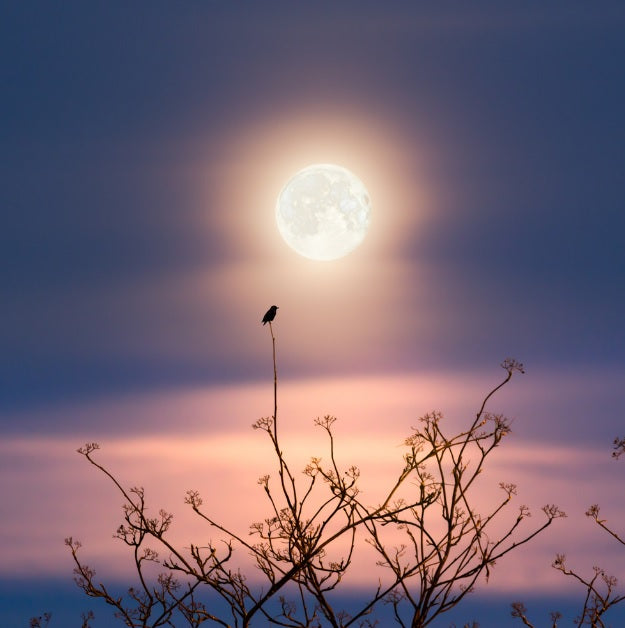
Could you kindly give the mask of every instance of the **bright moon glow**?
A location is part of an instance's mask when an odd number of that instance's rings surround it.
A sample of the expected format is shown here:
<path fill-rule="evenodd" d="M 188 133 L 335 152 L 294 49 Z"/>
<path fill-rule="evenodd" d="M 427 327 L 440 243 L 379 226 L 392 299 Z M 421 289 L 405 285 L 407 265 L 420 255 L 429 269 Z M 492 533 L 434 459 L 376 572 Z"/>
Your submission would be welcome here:
<path fill-rule="evenodd" d="M 316 164 L 308 167 L 295 174 L 284 187 L 279 195 L 276 207 L 276 218 L 279 231 L 288 245 L 301 255 L 310 259 L 326 261 L 343 257 L 356 248 L 363 240 L 368 230 L 370 219 L 370 198 L 363 184 L 353 173 L 342 167 L 330 164 Z"/>

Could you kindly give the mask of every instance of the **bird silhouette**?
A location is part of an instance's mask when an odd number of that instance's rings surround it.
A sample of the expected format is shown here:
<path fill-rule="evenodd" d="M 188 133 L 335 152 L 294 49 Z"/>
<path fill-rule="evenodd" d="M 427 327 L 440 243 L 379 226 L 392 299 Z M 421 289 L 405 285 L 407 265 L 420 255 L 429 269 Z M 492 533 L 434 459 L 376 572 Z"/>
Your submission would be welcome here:
<path fill-rule="evenodd" d="M 263 325 L 274 320 L 275 317 L 277 312 L 278 306 L 274 305 L 273 304 L 265 314 L 262 320 Z"/>

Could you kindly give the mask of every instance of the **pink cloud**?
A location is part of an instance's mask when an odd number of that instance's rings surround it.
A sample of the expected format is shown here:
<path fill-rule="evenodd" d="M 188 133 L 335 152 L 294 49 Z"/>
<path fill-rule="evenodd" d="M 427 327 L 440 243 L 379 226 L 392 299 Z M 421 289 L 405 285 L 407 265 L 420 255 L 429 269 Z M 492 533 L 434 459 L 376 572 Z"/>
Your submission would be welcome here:
<path fill-rule="evenodd" d="M 257 478 L 268 473 L 275 475 L 275 466 L 265 434 L 250 429 L 251 422 L 272 412 L 270 385 L 247 385 L 175 392 L 60 408 L 50 413 L 50 421 L 95 416 L 91 435 L 85 427 L 75 435 L 51 438 L 22 436 L 9 437 L 0 445 L 2 500 L 3 572 L 8 573 L 71 574 L 71 563 L 62 538 L 71 535 L 84 541 L 86 560 L 104 573 L 124 572 L 129 561 L 122 545 L 110 538 L 120 521 L 121 499 L 107 479 L 74 452 L 86 440 L 100 440 L 102 447 L 96 458 L 115 473 L 125 487 L 144 485 L 154 513 L 161 507 L 176 514 L 173 536 L 182 544 L 217 537 L 182 503 L 186 489 L 200 490 L 207 509 L 221 521 L 246 535 L 249 524 L 269 514 L 262 489 L 256 484 Z M 450 434 L 468 424 L 493 375 L 476 374 L 470 377 L 413 374 L 409 376 L 303 380 L 280 383 L 279 413 L 281 441 L 294 471 L 301 471 L 312 455 L 327 458 L 327 443 L 321 430 L 313 425 L 315 415 L 336 414 L 337 458 L 341 466 L 359 465 L 364 498 L 375 504 L 402 466 L 403 440 L 432 401 L 446 410 Z M 516 504 L 528 504 L 535 513 L 529 524 L 539 522 L 541 505 L 555 502 L 569 514 L 569 519 L 556 521 L 540 538 L 501 563 L 490 583 L 489 590 L 514 591 L 563 588 L 568 584 L 549 566 L 556 552 L 564 552 L 580 567 L 598 563 L 619 576 L 618 548 L 612 546 L 583 514 L 591 503 L 602 503 L 607 517 L 615 524 L 625 519 L 622 505 L 614 497 L 619 494 L 620 465 L 610 459 L 608 448 L 577 443 L 545 441 L 532 423 L 533 434 L 510 435 L 493 454 L 481 480 L 478 501 L 487 505 L 500 497 L 499 481 L 515 482 L 520 489 Z M 514 380 L 494 408 L 528 409 L 527 389 Z M 133 420 L 135 427 L 130 434 L 117 435 L 105 422 L 107 418 Z M 542 407 L 548 400 L 548 394 L 531 385 L 533 402 Z M 550 384 L 556 395 L 565 384 L 565 377 Z M 368 573 L 363 563 L 355 573 Z M 517 424 L 526 419 L 517 415 Z M 358 560 L 368 560 L 366 552 Z M 361 583 L 357 575 L 351 582 Z"/>

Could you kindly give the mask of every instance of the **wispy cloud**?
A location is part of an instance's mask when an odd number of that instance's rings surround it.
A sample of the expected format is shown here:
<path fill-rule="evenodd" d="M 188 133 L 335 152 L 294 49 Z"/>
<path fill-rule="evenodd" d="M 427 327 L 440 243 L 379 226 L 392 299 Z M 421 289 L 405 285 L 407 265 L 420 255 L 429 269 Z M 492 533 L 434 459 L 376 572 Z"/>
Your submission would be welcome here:
<path fill-rule="evenodd" d="M 122 574 L 129 564 L 123 547 L 110 538 L 121 520 L 120 497 L 108 480 L 85 462 L 74 450 L 86 440 L 100 440 L 102 447 L 96 457 L 116 474 L 124 486 L 144 485 L 152 510 L 162 507 L 177 514 L 172 534 L 181 544 L 214 536 L 182 502 L 187 488 L 201 491 L 208 511 L 244 535 L 249 524 L 266 516 L 269 510 L 256 478 L 276 472 L 270 446 L 262 433 L 251 430 L 251 422 L 271 412 L 271 396 L 265 385 L 186 391 L 60 409 L 48 417 L 52 424 L 61 417 L 76 428 L 58 437 L 21 434 L 10 436 L 0 446 L 2 493 L 3 572 L 26 575 L 35 569 L 40 573 L 69 574 L 72 567 L 61 540 L 71 534 L 85 541 L 85 558 L 105 572 Z M 446 410 L 449 434 L 464 427 L 471 418 L 490 375 L 459 379 L 448 375 L 414 376 L 406 377 L 358 378 L 291 381 L 280 384 L 280 411 L 282 445 L 294 470 L 301 470 L 312 456 L 328 457 L 327 443 L 321 430 L 313 426 L 314 411 L 324 407 L 341 418 L 336 424 L 338 461 L 346 467 L 354 463 L 362 469 L 363 496 L 374 503 L 402 467 L 403 439 L 417 422 L 427 398 Z M 555 502 L 569 514 L 569 519 L 556 521 L 548 531 L 523 550 L 503 561 L 489 587 L 504 590 L 535 590 L 537 586 L 559 588 L 565 584 L 549 566 L 555 552 L 566 552 L 582 564 L 598 564 L 617 568 L 612 549 L 582 514 L 591 503 L 603 503 L 611 521 L 619 521 L 624 513 L 615 496 L 619 494 L 620 466 L 609 457 L 609 445 L 583 444 L 542 438 L 539 420 L 533 419 L 530 430 L 509 436 L 493 454 L 479 485 L 478 503 L 486 507 L 499 497 L 499 481 L 513 482 L 518 485 L 517 505 L 529 504 L 538 523 L 541 505 Z M 530 402 L 517 392 L 507 393 L 495 404 L 498 410 L 512 404 L 519 411 Z M 540 388 L 530 386 L 532 404 L 545 403 Z M 566 412 L 573 409 L 565 403 L 558 424 L 566 429 Z M 82 418 L 92 414 L 88 427 L 78 427 Z M 132 420 L 132 429 L 116 429 Z M 565 388 L 574 391 L 574 379 Z M 356 576 L 352 584 L 362 584 Z"/>

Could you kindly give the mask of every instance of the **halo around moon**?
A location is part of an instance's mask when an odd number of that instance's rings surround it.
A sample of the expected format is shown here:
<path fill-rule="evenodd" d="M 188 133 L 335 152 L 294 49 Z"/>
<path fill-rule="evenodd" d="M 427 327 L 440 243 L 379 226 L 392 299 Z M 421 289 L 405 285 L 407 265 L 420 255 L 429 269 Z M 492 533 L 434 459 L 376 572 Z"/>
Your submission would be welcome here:
<path fill-rule="evenodd" d="M 331 164 L 316 164 L 307 167 L 295 174 L 285 185 L 279 195 L 276 206 L 276 219 L 279 232 L 290 247 L 302 256 L 316 260 L 327 261 L 345 256 L 362 243 L 369 228 L 371 205 L 368 193 L 364 185 L 355 175 L 345 168 Z"/>

